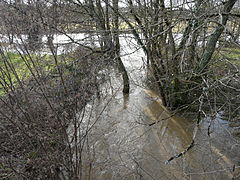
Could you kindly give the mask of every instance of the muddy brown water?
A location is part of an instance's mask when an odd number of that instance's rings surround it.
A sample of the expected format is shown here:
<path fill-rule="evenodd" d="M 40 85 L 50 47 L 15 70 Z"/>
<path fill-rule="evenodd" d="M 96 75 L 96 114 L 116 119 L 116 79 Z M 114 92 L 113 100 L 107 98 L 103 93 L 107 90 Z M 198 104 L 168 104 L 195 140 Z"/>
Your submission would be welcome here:
<path fill-rule="evenodd" d="M 91 171 L 87 165 L 83 175 L 83 179 L 90 179 L 103 180 L 107 179 L 118 180 L 126 179 L 124 180 L 177 179 L 231 179 L 237 176 L 239 168 L 238 164 L 239 158 L 239 145 L 235 139 L 229 134 L 227 122 L 220 119 L 216 119 L 213 125 L 212 136 L 207 136 L 208 119 L 202 122 L 197 134 L 195 146 L 182 157 L 174 159 L 169 163 L 165 163 L 169 158 L 183 151 L 191 143 L 193 136 L 193 130 L 195 126 L 195 121 L 190 119 L 176 116 L 171 117 L 170 113 L 162 106 L 160 98 L 153 91 L 142 88 L 136 86 L 132 91 L 129 97 L 123 97 L 120 92 L 112 96 L 105 99 L 108 103 L 104 104 L 103 100 L 95 104 L 101 114 L 101 116 L 89 135 L 89 140 L 90 146 L 88 154 L 87 162 L 91 161 Z M 154 126 L 148 126 L 148 124 L 158 121 Z M 235 165 L 235 169 L 233 173 L 233 165 Z M 105 108 L 104 112 L 99 109 Z"/>
<path fill-rule="evenodd" d="M 100 99 L 96 99 L 91 102 L 86 109 L 86 115 L 82 124 L 88 126 L 92 127 L 88 134 L 88 138 L 85 150 L 82 155 L 83 159 L 83 164 L 82 179 L 91 180 L 173 180 L 183 180 L 187 179 L 198 180 L 224 180 L 238 178 L 240 171 L 240 147 L 239 140 L 232 136 L 230 128 L 227 121 L 222 120 L 220 114 L 212 120 L 209 118 L 204 118 L 201 122 L 196 135 L 194 146 L 186 154 L 167 163 L 168 159 L 184 151 L 192 142 L 196 121 L 192 116 L 173 115 L 162 105 L 160 97 L 156 93 L 143 84 L 146 74 L 142 60 L 143 54 L 137 50 L 132 53 L 128 52 L 135 47 L 128 48 L 122 47 L 125 54 L 122 58 L 130 76 L 131 82 L 131 91 L 129 96 L 124 96 L 121 91 L 121 75 L 112 73 L 109 82 L 105 84 L 101 91 L 103 95 Z M 208 131 L 209 123 L 211 132 L 210 136 L 208 136 Z M 154 122 L 158 122 L 153 125 L 148 125 Z"/>
<path fill-rule="evenodd" d="M 89 131 L 85 141 L 82 156 L 82 175 L 81 179 L 86 180 L 169 180 L 183 180 L 187 179 L 198 180 L 217 180 L 240 179 L 240 147 L 239 140 L 232 136 L 230 128 L 227 121 L 223 121 L 220 115 L 213 120 L 209 118 L 203 119 L 197 132 L 194 147 L 189 150 L 186 154 L 167 163 L 168 159 L 185 150 L 192 141 L 194 129 L 196 125 L 196 120 L 190 116 L 172 116 L 162 104 L 158 94 L 144 85 L 145 72 L 144 68 L 144 55 L 135 42 L 131 37 L 124 37 L 120 39 L 122 48 L 121 52 L 124 63 L 128 70 L 131 81 L 131 92 L 129 96 L 123 96 L 121 92 L 121 79 L 119 74 L 111 74 L 110 81 L 103 87 L 102 92 L 103 96 L 99 99 L 97 98 L 87 105 L 85 115 L 83 119 L 79 118 L 81 121 L 78 131 L 80 132 Z M 54 43 L 61 43 L 69 40 L 68 38 L 59 36 Z M 211 135 L 208 137 L 207 128 L 211 123 Z M 84 38 L 84 34 L 76 34 L 76 39 L 80 38 Z M 153 125 L 148 125 L 154 122 L 158 122 Z M 69 136 L 72 130 L 70 126 Z"/>

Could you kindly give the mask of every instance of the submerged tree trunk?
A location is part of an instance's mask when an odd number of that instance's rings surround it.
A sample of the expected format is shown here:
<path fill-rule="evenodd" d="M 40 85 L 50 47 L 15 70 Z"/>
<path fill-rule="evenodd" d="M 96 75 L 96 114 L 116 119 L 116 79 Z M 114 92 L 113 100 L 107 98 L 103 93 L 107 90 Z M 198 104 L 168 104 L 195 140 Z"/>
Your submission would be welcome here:
<path fill-rule="evenodd" d="M 118 56 L 118 63 L 119 69 L 122 75 L 123 83 L 123 93 L 125 94 L 129 94 L 130 89 L 129 80 L 128 74 L 126 69 L 119 55 Z"/>
<path fill-rule="evenodd" d="M 115 49 L 114 48 L 115 55 L 116 59 L 117 57 L 119 71 L 121 72 L 123 81 L 123 93 L 125 94 L 129 94 L 130 89 L 129 80 L 128 74 L 126 69 L 120 57 L 120 50 L 119 33 L 119 28 L 118 5 L 118 0 L 113 0 L 113 7 L 114 11 L 113 20 L 113 27 L 114 25 L 113 32 L 114 45 Z"/>

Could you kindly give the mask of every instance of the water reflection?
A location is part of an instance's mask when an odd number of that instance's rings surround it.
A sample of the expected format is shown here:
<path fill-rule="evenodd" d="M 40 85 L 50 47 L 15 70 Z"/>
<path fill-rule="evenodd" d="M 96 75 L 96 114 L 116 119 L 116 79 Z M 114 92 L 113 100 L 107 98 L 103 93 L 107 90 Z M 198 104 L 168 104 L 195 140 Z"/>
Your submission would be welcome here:
<path fill-rule="evenodd" d="M 198 132 L 195 146 L 183 156 L 172 161 L 168 164 L 165 163 L 169 158 L 185 150 L 192 140 L 193 132 L 195 125 L 195 119 L 172 116 L 162 104 L 158 95 L 144 86 L 145 71 L 143 69 L 143 63 L 141 60 L 144 53 L 140 51 L 132 52 L 136 50 L 136 43 L 129 45 L 123 38 L 121 39 L 123 60 L 130 74 L 131 80 L 131 91 L 130 95 L 122 95 L 121 90 L 121 80 L 115 77 L 110 77 L 112 85 L 106 85 L 101 99 L 97 99 L 87 106 L 84 118 L 80 118 L 79 129 L 79 139 L 88 131 L 87 144 L 83 150 L 82 154 L 83 168 L 82 179 L 91 180 L 120 180 L 177 179 L 215 179 L 220 180 L 231 179 L 233 175 L 238 173 L 239 169 L 240 156 L 239 151 L 239 143 L 230 135 L 227 123 L 222 121 L 220 117 L 216 118 L 213 123 L 211 136 L 208 136 L 207 130 L 209 123 L 209 119 L 205 119 L 202 123 Z M 69 39 L 60 36 L 55 38 L 55 44 L 64 43 Z M 79 35 L 76 35 L 75 40 L 85 39 Z M 75 134 L 69 129 L 69 138 Z M 236 165 L 236 169 L 233 173 L 233 165 Z"/>
<path fill-rule="evenodd" d="M 192 141 L 195 124 L 194 116 L 184 117 L 174 116 L 162 105 L 160 97 L 154 92 L 144 86 L 145 73 L 141 59 L 143 55 L 142 52 L 136 54 L 128 52 L 135 47 L 127 48 L 123 47 L 124 51 L 123 61 L 130 73 L 131 81 L 131 91 L 130 95 L 122 95 L 121 90 L 121 78 L 115 74 L 110 75 L 111 83 L 110 85 L 106 83 L 102 88 L 102 97 L 94 102 L 92 107 L 94 115 L 85 122 L 89 124 L 95 123 L 88 135 L 88 146 L 83 153 L 84 161 L 83 179 L 102 180 L 121 180 L 180 179 L 197 179 L 216 179 L 220 180 L 231 179 L 236 172 L 232 172 L 232 168 L 240 156 L 238 151 L 239 145 L 232 146 L 237 143 L 228 133 L 228 126 L 220 121 L 219 117 L 212 122 L 213 133 L 208 137 L 207 129 L 209 124 L 208 119 L 203 120 L 199 128 L 195 141 L 195 146 L 183 156 L 172 161 L 168 164 L 165 163 L 169 158 L 185 150 Z"/>
<path fill-rule="evenodd" d="M 94 154 L 93 167 L 91 170 L 91 179 L 101 180 L 106 179 L 120 180 L 125 179 L 133 180 L 146 179 L 228 179 L 233 177 L 232 172 L 226 168 L 233 166 L 234 162 L 224 153 L 228 152 L 221 142 L 214 142 L 213 139 L 208 137 L 204 123 L 202 124 L 197 137 L 195 146 L 181 158 L 175 159 L 168 164 L 165 163 L 167 159 L 182 151 L 191 143 L 195 124 L 193 120 L 176 116 L 172 116 L 161 104 L 158 96 L 152 91 L 137 87 L 134 88 L 129 97 L 121 95 L 121 91 L 114 95 L 101 117 L 89 136 L 94 147 Z M 223 131 L 219 131 L 222 137 L 226 138 L 222 141 L 230 140 L 223 136 Z M 103 101 L 96 108 L 103 108 Z M 148 125 L 156 121 L 158 122 L 151 126 Z"/>

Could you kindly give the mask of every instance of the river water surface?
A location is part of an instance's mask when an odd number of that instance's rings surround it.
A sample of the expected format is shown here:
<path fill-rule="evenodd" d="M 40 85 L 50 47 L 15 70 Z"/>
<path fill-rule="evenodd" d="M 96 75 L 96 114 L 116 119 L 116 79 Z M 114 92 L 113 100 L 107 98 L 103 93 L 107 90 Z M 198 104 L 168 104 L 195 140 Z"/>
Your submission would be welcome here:
<path fill-rule="evenodd" d="M 122 58 L 131 78 L 131 92 L 128 96 L 124 96 L 121 92 L 121 76 L 116 73 L 111 73 L 109 82 L 105 84 L 102 90 L 102 97 L 95 100 L 88 105 L 86 109 L 87 115 L 83 122 L 86 124 L 94 124 L 88 135 L 88 142 L 83 161 L 85 165 L 83 173 L 83 179 L 104 180 L 151 180 L 180 179 L 178 180 L 191 179 L 197 180 L 206 179 L 212 179 L 221 180 L 232 179 L 238 176 L 240 162 L 239 141 L 232 136 L 227 121 L 222 120 L 220 114 L 213 119 L 205 118 L 201 122 L 196 135 L 194 146 L 184 155 L 169 162 L 167 160 L 185 150 L 192 142 L 194 129 L 196 129 L 196 119 L 190 115 L 180 115 L 172 116 L 165 107 L 162 106 L 161 100 L 157 93 L 149 89 L 144 83 L 146 73 L 142 59 L 145 58 L 143 52 L 135 47 L 134 42 L 122 39 Z M 208 136 L 208 128 L 210 123 L 211 134 Z M 153 125 L 148 125 L 157 122 Z"/>
<path fill-rule="evenodd" d="M 101 89 L 102 96 L 91 101 L 85 108 L 85 115 L 81 123 L 80 132 L 88 131 L 88 134 L 82 154 L 83 169 L 82 174 L 82 179 L 91 180 L 163 180 L 168 179 L 172 180 L 177 179 L 181 180 L 188 179 L 198 180 L 205 179 L 211 179 L 222 180 L 231 179 L 239 175 L 240 157 L 240 146 L 239 141 L 232 136 L 227 121 L 222 120 L 220 115 L 213 119 L 205 118 L 201 122 L 196 135 L 194 146 L 184 155 L 169 162 L 167 160 L 185 150 L 192 142 L 196 121 L 193 116 L 187 115 L 178 115 L 172 116 L 165 107 L 162 106 L 161 100 L 157 93 L 151 90 L 145 85 L 146 71 L 144 63 L 145 56 L 134 40 L 130 37 L 121 39 L 122 51 L 122 59 L 129 73 L 131 84 L 131 91 L 129 96 L 123 96 L 122 91 L 121 78 L 120 74 L 114 72 L 109 74 L 109 81 L 105 83 Z M 68 37 L 64 36 L 56 36 L 54 44 L 67 44 Z M 76 39 L 85 39 L 83 34 L 79 35 L 75 34 L 70 36 Z M 206 132 L 211 122 L 211 136 Z M 69 128 L 69 133 L 71 137 L 73 129 Z M 61 54 L 63 49 L 59 46 L 59 54 Z"/>

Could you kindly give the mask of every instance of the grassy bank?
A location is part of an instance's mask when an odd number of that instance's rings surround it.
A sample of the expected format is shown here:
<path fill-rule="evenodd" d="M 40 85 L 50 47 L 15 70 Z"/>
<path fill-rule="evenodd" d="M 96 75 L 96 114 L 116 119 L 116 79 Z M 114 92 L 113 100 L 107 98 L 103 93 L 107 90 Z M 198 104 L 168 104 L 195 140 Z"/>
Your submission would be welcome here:
<path fill-rule="evenodd" d="M 1 74 L 0 95 L 4 95 L 9 90 L 14 89 L 19 86 L 20 83 L 23 83 L 27 81 L 33 77 L 33 76 L 38 77 L 43 76 L 49 74 L 56 74 L 56 70 L 57 72 L 59 67 L 61 70 L 63 66 L 66 66 L 72 62 L 73 60 L 70 55 L 66 56 L 61 55 L 55 56 L 47 54 L 30 54 L 26 55 L 17 53 L 10 52 L 6 52 L 0 56 L 0 65 L 1 67 L 0 72 Z"/>
<path fill-rule="evenodd" d="M 1 71 L 4 76 L 1 75 L 1 82 L 3 82 L 4 89 L 0 98 L 0 142 L 1 146 L 0 151 L 0 179 L 19 179 L 19 177 L 27 179 L 40 179 L 44 174 L 44 179 L 60 179 L 58 169 L 67 169 L 69 173 L 75 171 L 69 168 L 74 166 L 72 159 L 76 156 L 73 153 L 72 142 L 69 137 L 69 123 L 77 127 L 82 127 L 82 123 L 79 119 L 79 113 L 84 112 L 84 108 L 98 90 L 98 86 L 102 81 L 98 73 L 104 66 L 106 60 L 104 55 L 100 54 L 92 54 L 84 50 L 79 49 L 75 52 L 64 56 L 38 55 L 23 55 L 7 52 L 2 56 L 1 63 Z M 73 136 L 79 144 L 84 143 L 85 139 L 80 140 L 78 136 Z M 82 133 L 87 135 L 88 131 L 83 129 Z"/>

